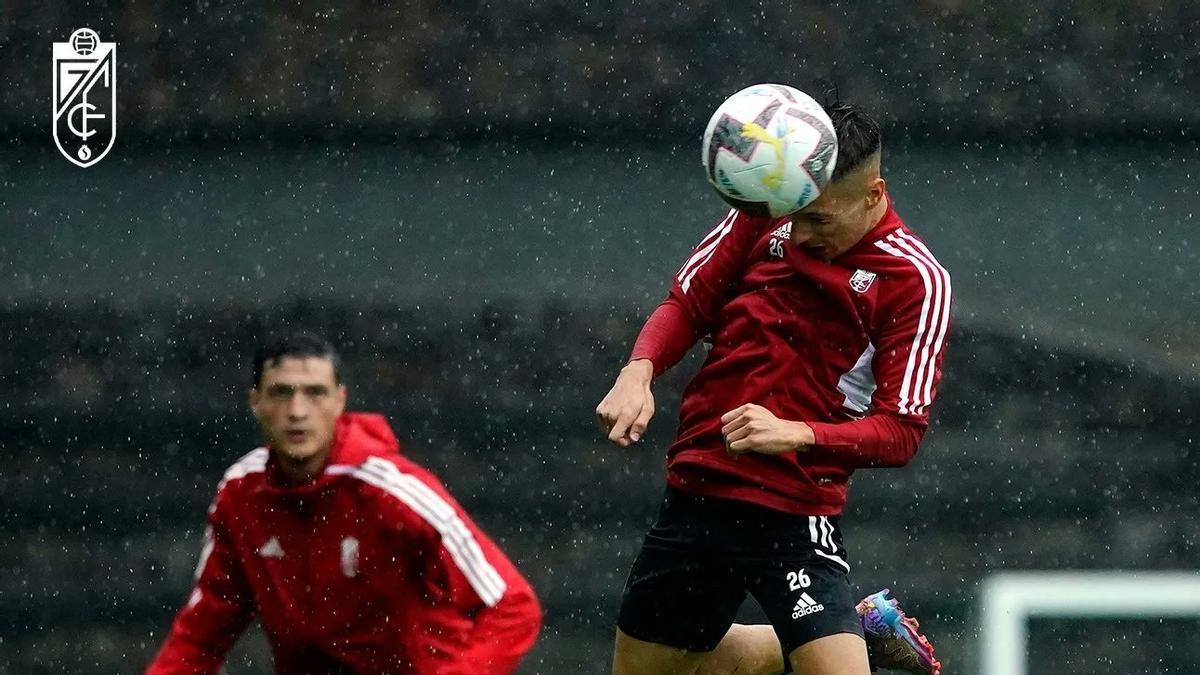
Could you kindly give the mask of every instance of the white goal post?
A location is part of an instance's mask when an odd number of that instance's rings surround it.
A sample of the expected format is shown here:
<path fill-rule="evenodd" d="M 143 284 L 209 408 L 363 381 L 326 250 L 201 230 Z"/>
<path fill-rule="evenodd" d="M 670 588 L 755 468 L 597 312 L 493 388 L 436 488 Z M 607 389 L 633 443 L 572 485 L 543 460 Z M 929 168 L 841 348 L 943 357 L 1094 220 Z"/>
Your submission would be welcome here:
<path fill-rule="evenodd" d="M 1192 618 L 1200 620 L 1200 573 L 1188 571 L 1165 572 L 1111 571 L 1003 572 L 991 576 L 984 583 L 981 597 L 979 635 L 982 675 L 1028 675 L 1030 669 L 1027 661 L 1028 623 L 1029 618 L 1114 618 Z"/>

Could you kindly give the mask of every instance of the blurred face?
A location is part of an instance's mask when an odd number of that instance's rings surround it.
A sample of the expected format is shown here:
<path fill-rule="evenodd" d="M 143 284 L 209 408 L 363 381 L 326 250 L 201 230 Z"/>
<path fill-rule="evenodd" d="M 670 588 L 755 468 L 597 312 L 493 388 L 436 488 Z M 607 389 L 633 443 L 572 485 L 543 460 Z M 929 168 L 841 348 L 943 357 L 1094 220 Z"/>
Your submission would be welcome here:
<path fill-rule="evenodd" d="M 331 359 L 316 357 L 285 357 L 266 364 L 259 385 L 250 391 L 250 405 L 266 440 L 283 466 L 313 470 L 323 465 L 331 448 L 337 419 L 345 409 L 346 388 L 337 382 Z"/>
<path fill-rule="evenodd" d="M 858 242 L 879 220 L 886 210 L 885 183 L 879 174 L 879 158 L 877 154 L 857 170 L 829 184 L 816 201 L 792 216 L 791 243 L 822 259 L 829 260 L 843 254 Z"/>

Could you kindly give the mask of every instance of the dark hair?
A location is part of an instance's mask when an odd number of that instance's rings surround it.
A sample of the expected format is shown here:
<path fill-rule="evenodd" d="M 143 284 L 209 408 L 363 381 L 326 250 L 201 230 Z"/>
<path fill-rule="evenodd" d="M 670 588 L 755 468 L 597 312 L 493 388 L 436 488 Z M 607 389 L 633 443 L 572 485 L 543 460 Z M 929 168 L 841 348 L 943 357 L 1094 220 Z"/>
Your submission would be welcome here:
<path fill-rule="evenodd" d="M 838 154 L 833 174 L 831 180 L 837 180 L 856 169 L 866 160 L 878 152 L 881 146 L 881 135 L 878 123 L 856 106 L 835 100 L 832 104 L 827 104 L 825 108 L 833 123 L 837 138 Z"/>
<path fill-rule="evenodd" d="M 270 338 L 257 349 L 253 363 L 253 386 L 257 389 L 261 383 L 262 376 L 266 368 L 274 366 L 284 357 L 306 358 L 313 357 L 329 359 L 333 366 L 335 381 L 341 382 L 340 373 L 341 367 L 340 358 L 330 342 L 312 332 L 301 331 Z"/>

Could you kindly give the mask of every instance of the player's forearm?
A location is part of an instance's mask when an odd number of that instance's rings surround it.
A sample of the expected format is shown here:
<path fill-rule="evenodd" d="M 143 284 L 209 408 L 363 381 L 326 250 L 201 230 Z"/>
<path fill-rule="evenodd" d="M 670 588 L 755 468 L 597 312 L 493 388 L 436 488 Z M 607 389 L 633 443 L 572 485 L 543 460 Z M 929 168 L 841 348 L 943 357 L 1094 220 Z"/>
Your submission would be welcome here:
<path fill-rule="evenodd" d="M 908 422 L 886 414 L 876 414 L 857 420 L 839 423 L 829 423 L 813 422 L 808 424 L 813 434 L 812 446 L 855 458 L 860 467 L 897 467 L 905 465 L 914 457 L 925 428 L 923 424 Z"/>
<path fill-rule="evenodd" d="M 646 359 L 653 363 L 653 376 L 658 376 L 679 362 L 697 340 L 699 331 L 690 313 L 675 297 L 669 297 L 659 305 L 646 321 L 635 343 L 630 360 Z"/>
<path fill-rule="evenodd" d="M 234 589 L 214 587 L 211 580 L 222 576 L 213 566 L 220 567 L 223 551 L 217 550 L 208 560 L 204 577 L 194 590 L 187 604 L 177 615 L 166 638 L 147 670 L 147 675 L 200 675 L 218 672 L 227 654 L 252 619 L 253 612 L 248 603 Z"/>
<path fill-rule="evenodd" d="M 204 675 L 219 672 L 227 648 L 223 645 L 211 645 L 204 642 L 190 630 L 175 627 L 146 670 L 146 675 Z"/>

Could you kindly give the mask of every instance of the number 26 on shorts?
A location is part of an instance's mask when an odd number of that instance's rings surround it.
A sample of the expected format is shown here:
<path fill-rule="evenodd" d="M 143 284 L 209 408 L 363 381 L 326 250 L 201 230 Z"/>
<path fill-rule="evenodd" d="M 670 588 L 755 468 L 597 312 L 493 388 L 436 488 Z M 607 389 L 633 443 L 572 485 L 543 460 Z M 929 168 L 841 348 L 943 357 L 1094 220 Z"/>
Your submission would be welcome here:
<path fill-rule="evenodd" d="M 788 572 L 786 576 L 787 578 L 790 590 L 794 591 L 809 587 L 811 584 L 811 580 L 808 576 L 803 568 L 796 572 Z"/>

